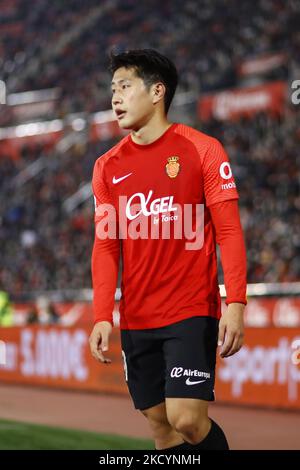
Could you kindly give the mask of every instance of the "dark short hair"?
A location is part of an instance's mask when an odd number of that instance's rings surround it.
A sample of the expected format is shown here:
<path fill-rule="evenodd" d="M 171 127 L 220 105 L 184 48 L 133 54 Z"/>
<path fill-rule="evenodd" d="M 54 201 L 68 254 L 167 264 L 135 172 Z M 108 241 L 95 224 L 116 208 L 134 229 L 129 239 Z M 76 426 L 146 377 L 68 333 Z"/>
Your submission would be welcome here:
<path fill-rule="evenodd" d="M 148 87 L 158 82 L 162 82 L 166 86 L 166 91 L 164 99 L 165 111 L 167 113 L 175 93 L 178 82 L 178 74 L 174 63 L 168 58 L 157 51 L 152 49 L 139 49 L 135 50 L 130 50 L 116 54 L 112 51 L 110 54 L 110 62 L 109 69 L 112 74 L 118 69 L 122 67 L 129 68 L 134 68 L 137 76 L 143 79 L 144 83 Z"/>

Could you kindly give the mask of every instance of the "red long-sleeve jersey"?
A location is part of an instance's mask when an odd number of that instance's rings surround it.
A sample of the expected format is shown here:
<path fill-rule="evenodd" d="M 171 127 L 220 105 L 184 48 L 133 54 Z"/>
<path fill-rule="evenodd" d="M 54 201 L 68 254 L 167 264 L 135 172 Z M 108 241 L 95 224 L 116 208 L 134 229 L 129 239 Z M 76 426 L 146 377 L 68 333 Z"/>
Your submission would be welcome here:
<path fill-rule="evenodd" d="M 96 209 L 95 216 L 95 239 L 92 257 L 92 272 L 94 295 L 94 311 L 95 321 L 107 320 L 111 322 L 120 256 L 122 256 L 122 276 L 120 310 L 120 329 L 140 329 L 161 327 L 194 316 L 212 316 L 218 318 L 222 314 L 217 275 L 216 241 L 220 245 L 227 297 L 227 303 L 236 302 L 246 303 L 246 256 L 237 203 L 238 195 L 228 157 L 219 141 L 183 124 L 172 124 L 160 138 L 148 145 L 137 145 L 129 135 L 96 161 L 92 181 Z"/>

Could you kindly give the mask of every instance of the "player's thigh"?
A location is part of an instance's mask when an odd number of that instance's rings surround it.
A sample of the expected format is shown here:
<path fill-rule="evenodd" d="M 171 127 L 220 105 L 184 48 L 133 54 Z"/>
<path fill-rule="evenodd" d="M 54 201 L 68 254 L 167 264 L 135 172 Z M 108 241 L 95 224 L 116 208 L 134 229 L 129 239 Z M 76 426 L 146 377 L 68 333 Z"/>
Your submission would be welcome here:
<path fill-rule="evenodd" d="M 128 388 L 136 409 L 143 410 L 149 409 L 164 402 L 165 374 L 165 362 L 161 342 L 157 340 L 151 331 L 143 330 L 121 330 L 121 336 L 122 352 L 124 363 L 125 378 L 127 383 Z"/>
<path fill-rule="evenodd" d="M 142 410 L 141 411 L 143 415 L 147 418 L 152 427 L 169 427 L 170 425 L 167 415 L 166 404 L 167 403 L 163 402 L 159 404 L 149 408 Z"/>

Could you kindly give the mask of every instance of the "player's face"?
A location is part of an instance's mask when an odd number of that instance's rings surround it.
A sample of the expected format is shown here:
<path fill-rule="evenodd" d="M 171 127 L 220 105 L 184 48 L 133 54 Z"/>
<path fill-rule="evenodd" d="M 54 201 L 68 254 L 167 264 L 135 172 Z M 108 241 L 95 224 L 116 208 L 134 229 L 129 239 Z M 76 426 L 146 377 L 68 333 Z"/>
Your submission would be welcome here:
<path fill-rule="evenodd" d="M 120 128 L 127 129 L 137 130 L 147 123 L 154 112 L 154 108 L 152 98 L 152 88 L 148 89 L 145 85 L 143 80 L 137 76 L 134 69 L 128 69 L 121 67 L 114 73 L 112 81 L 112 107 L 118 121 Z"/>

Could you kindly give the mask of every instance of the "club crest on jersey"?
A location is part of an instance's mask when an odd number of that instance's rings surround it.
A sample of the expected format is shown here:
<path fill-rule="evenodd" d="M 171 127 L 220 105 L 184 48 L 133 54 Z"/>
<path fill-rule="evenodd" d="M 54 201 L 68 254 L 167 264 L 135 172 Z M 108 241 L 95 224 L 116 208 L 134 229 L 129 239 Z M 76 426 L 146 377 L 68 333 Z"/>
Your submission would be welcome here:
<path fill-rule="evenodd" d="M 172 156 L 168 158 L 168 162 L 165 167 L 167 175 L 171 178 L 173 178 L 177 177 L 178 174 L 180 169 L 179 157 L 176 156 Z"/>

